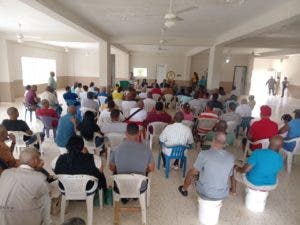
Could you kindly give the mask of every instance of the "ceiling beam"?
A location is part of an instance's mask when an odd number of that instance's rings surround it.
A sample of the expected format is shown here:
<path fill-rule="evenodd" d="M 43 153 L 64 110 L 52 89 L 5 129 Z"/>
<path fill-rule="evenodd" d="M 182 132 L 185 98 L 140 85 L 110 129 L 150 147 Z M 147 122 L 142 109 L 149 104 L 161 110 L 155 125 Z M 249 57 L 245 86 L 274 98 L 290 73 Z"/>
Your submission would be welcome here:
<path fill-rule="evenodd" d="M 300 48 L 296 49 L 287 49 L 276 51 L 261 53 L 260 56 L 254 56 L 257 58 L 262 58 L 276 56 L 284 56 L 298 54 L 300 53 Z"/>
<path fill-rule="evenodd" d="M 275 27 L 284 25 L 292 22 L 295 20 L 299 19 L 300 15 L 300 0 L 289 0 L 291 1 L 286 1 L 278 6 L 270 10 L 259 16 L 257 16 L 250 20 L 218 36 L 215 43 L 218 45 L 227 45 L 233 42 L 238 41 L 257 34 L 267 31 Z"/>
<path fill-rule="evenodd" d="M 186 56 L 192 56 L 207 50 L 211 47 L 197 47 L 195 48 L 194 48 L 186 53 Z"/>

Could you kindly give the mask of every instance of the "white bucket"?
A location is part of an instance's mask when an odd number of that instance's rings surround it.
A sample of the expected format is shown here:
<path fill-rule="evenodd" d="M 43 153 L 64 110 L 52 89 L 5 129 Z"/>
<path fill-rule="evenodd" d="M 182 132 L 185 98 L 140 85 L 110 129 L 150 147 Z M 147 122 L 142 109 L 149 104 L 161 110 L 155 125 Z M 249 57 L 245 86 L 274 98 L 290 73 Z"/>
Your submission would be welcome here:
<path fill-rule="evenodd" d="M 245 201 L 246 207 L 250 210 L 254 212 L 263 212 L 265 207 L 267 197 L 268 197 L 269 192 L 267 191 L 262 191 L 246 188 L 246 197 Z"/>
<path fill-rule="evenodd" d="M 198 214 L 200 223 L 204 225 L 215 225 L 218 223 L 219 217 L 220 209 L 222 205 L 222 200 L 214 201 L 208 200 L 204 200 L 199 197 L 198 199 L 199 207 L 199 212 Z"/>

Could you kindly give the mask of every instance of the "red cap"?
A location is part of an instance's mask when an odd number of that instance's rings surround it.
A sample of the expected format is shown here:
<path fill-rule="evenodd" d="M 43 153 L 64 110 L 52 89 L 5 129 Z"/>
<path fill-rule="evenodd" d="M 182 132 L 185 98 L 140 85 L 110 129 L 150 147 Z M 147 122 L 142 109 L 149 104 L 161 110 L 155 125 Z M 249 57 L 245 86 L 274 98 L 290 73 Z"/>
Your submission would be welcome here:
<path fill-rule="evenodd" d="M 261 115 L 264 116 L 271 116 L 272 111 L 270 107 L 266 105 L 264 105 L 260 107 Z"/>

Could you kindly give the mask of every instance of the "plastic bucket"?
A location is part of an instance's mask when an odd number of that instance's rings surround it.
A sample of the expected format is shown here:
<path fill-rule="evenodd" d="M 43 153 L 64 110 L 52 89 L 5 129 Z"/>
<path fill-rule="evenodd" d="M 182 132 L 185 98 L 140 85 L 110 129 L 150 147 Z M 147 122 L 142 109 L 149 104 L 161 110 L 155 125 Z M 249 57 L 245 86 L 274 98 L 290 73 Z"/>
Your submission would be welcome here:
<path fill-rule="evenodd" d="M 199 196 L 198 200 L 199 206 L 199 212 L 198 214 L 200 223 L 204 225 L 216 225 L 218 222 L 219 218 L 220 210 L 222 206 L 222 200 L 216 201 L 207 200 L 201 199 Z"/>
<path fill-rule="evenodd" d="M 246 188 L 246 193 L 245 204 L 248 209 L 254 212 L 263 212 L 265 208 L 266 200 L 268 196 L 269 192 L 265 191 L 254 190 L 252 189 Z"/>

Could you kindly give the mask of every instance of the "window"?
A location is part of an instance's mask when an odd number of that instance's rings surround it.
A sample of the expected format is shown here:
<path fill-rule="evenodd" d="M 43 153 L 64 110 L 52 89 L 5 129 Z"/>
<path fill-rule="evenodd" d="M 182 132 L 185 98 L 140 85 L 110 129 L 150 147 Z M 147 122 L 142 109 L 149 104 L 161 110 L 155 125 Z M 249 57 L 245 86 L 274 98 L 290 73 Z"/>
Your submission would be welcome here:
<path fill-rule="evenodd" d="M 41 84 L 48 83 L 49 73 L 52 71 L 56 73 L 56 60 L 54 59 L 39 58 L 27 57 L 23 57 L 21 58 L 22 68 L 23 84 L 24 86 L 28 85 L 37 84 Z"/>
<path fill-rule="evenodd" d="M 147 68 L 133 68 L 133 73 L 134 77 L 147 77 Z"/>

